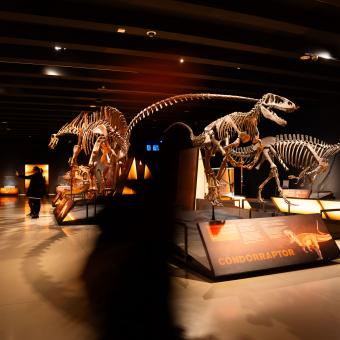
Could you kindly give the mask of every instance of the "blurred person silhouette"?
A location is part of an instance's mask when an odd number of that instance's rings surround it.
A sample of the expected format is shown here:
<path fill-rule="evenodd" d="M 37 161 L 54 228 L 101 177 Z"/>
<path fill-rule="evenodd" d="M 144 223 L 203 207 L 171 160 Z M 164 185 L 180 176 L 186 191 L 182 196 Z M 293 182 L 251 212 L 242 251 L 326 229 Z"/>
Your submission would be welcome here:
<path fill-rule="evenodd" d="M 30 213 L 27 215 L 34 219 L 39 217 L 40 210 L 41 204 L 41 198 L 43 198 L 46 193 L 46 183 L 45 179 L 42 174 L 42 169 L 35 165 L 33 168 L 32 174 L 28 175 L 19 174 L 16 170 L 16 176 L 20 178 L 29 179 L 30 181 L 29 186 L 27 190 L 26 195 L 28 198 L 28 202 L 30 209 Z"/>
<path fill-rule="evenodd" d="M 137 194 L 131 195 L 117 195 L 107 199 L 105 207 L 98 217 L 98 225 L 101 231 L 95 247 L 86 264 L 83 275 L 93 315 L 97 324 L 100 339 L 135 340 L 177 340 L 182 339 L 179 329 L 174 326 L 172 314 L 168 259 L 171 247 L 172 235 L 173 205 L 173 195 L 171 191 L 174 187 L 171 157 L 163 154 L 158 161 L 156 173 L 151 180 L 142 180 L 128 181 L 124 184 L 134 190 Z"/>

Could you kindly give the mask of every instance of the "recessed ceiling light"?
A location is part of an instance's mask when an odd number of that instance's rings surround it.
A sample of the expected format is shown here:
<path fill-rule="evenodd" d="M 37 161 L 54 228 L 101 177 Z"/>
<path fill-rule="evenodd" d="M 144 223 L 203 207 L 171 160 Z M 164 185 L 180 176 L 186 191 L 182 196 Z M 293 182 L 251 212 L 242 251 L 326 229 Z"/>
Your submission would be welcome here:
<path fill-rule="evenodd" d="M 311 56 L 308 54 L 307 54 L 300 56 L 300 59 L 303 60 L 307 60 L 311 59 Z"/>
<path fill-rule="evenodd" d="M 308 60 L 317 61 L 318 59 L 318 55 L 314 53 L 312 53 L 306 52 L 304 55 L 300 56 L 300 59 L 303 60 Z"/>
<path fill-rule="evenodd" d="M 126 29 L 122 27 L 118 27 L 120 28 L 117 28 L 117 33 L 125 33 L 126 31 Z"/>
<path fill-rule="evenodd" d="M 90 105 L 91 108 L 96 108 L 96 105 Z"/>
<path fill-rule="evenodd" d="M 303 60 L 309 60 L 316 61 L 320 58 L 327 59 L 327 60 L 334 59 L 328 51 L 319 51 L 317 52 L 306 52 L 304 55 L 300 56 L 300 59 Z"/>
<path fill-rule="evenodd" d="M 326 59 L 334 59 L 328 51 L 320 51 L 316 53 L 319 57 Z"/>
<path fill-rule="evenodd" d="M 3 124 L 7 124 L 9 122 L 5 121 L 0 122 Z"/>
<path fill-rule="evenodd" d="M 59 45 L 55 45 L 54 48 L 55 52 L 56 51 L 66 50 L 66 48 Z"/>
<path fill-rule="evenodd" d="M 43 69 L 43 73 L 46 75 L 53 76 L 62 76 L 62 74 L 58 69 L 51 67 L 46 67 Z"/>
<path fill-rule="evenodd" d="M 147 36 L 151 38 L 156 36 L 157 34 L 157 32 L 155 31 L 149 30 L 151 31 L 148 31 L 146 32 Z"/>
<path fill-rule="evenodd" d="M 184 63 L 184 59 L 182 57 L 179 61 L 180 63 Z"/>
<path fill-rule="evenodd" d="M 239 70 L 242 68 L 238 67 L 236 68 Z"/>

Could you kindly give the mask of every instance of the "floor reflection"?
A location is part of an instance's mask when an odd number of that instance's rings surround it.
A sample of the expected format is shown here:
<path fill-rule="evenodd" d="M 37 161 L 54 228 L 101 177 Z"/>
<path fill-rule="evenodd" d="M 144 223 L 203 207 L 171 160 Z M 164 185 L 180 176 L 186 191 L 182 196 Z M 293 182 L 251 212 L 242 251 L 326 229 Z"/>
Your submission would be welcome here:
<path fill-rule="evenodd" d="M 19 201 L 19 197 L 17 196 L 0 196 L 0 206 L 15 206 L 15 204 Z"/>

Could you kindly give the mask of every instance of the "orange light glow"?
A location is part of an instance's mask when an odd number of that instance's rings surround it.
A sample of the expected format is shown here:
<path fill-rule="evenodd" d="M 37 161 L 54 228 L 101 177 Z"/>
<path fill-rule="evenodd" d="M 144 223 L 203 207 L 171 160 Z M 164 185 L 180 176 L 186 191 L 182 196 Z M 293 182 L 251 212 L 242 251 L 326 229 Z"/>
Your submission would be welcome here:
<path fill-rule="evenodd" d="M 136 194 L 136 190 L 135 192 L 134 190 L 130 188 L 125 186 L 122 193 L 124 195 L 131 195 Z"/>
<path fill-rule="evenodd" d="M 215 237 L 219 235 L 217 234 L 219 234 L 221 229 L 223 226 L 223 224 L 216 224 L 212 225 L 209 225 L 211 234 Z"/>
<path fill-rule="evenodd" d="M 324 210 L 333 209 L 340 209 L 340 201 L 332 201 L 320 200 L 320 203 L 322 207 Z M 332 220 L 340 220 L 340 210 L 338 211 L 331 211 L 323 213 L 322 216 L 323 218 L 327 218 L 327 217 Z"/>
<path fill-rule="evenodd" d="M 18 188 L 17 188 L 13 186 L 6 186 L 4 187 L 0 187 L 0 194 L 3 195 L 17 195 L 19 193 Z"/>
<path fill-rule="evenodd" d="M 321 210 L 334 209 L 340 209 L 340 201 L 331 200 L 333 201 L 313 199 L 305 199 L 289 198 L 289 200 L 292 204 L 290 206 L 290 213 L 307 214 L 311 214 L 315 213 L 319 214 Z M 278 197 L 272 197 L 272 200 L 278 209 L 282 212 L 288 212 L 288 205 L 282 198 Z M 340 220 L 340 211 L 336 211 L 332 212 L 327 212 L 322 214 L 322 218 L 326 218 L 334 220 Z"/>
<path fill-rule="evenodd" d="M 33 167 L 36 166 L 37 166 L 43 170 L 43 177 L 44 175 L 46 182 L 47 187 L 49 183 L 49 165 L 47 164 L 25 164 L 25 174 L 28 175 L 33 174 Z M 30 180 L 25 180 L 25 191 L 27 190 L 30 182 Z"/>
<path fill-rule="evenodd" d="M 63 221 L 65 222 L 66 221 L 73 221 L 74 219 L 73 215 L 70 213 L 68 213 L 66 217 L 65 217 Z"/>
<path fill-rule="evenodd" d="M 144 179 L 150 179 L 152 178 L 152 174 L 151 174 L 150 170 L 146 164 L 145 166 L 144 175 Z"/>
<path fill-rule="evenodd" d="M 251 208 L 251 207 L 248 201 L 247 201 L 245 196 L 231 195 L 226 196 L 226 197 L 234 201 L 234 206 L 236 207 L 240 207 L 246 210 L 250 210 Z"/>
<path fill-rule="evenodd" d="M 323 209 L 320 204 L 318 200 L 310 199 L 306 199 L 291 198 L 287 199 L 291 202 L 290 208 L 290 212 L 292 213 L 303 214 L 307 214 L 320 213 L 320 210 Z M 289 210 L 288 204 L 280 197 L 272 197 L 272 200 L 279 210 L 283 212 L 288 212 Z"/>
<path fill-rule="evenodd" d="M 136 160 L 134 159 L 129 172 L 128 175 L 127 179 L 130 180 L 137 180 L 137 173 Z"/>

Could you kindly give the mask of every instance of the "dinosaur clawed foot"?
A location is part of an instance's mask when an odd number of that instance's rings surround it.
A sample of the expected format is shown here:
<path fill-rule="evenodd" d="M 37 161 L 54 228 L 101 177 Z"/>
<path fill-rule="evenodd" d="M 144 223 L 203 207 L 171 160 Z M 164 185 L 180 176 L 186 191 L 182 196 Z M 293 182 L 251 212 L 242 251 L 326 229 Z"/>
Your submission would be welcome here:
<path fill-rule="evenodd" d="M 211 205 L 216 206 L 223 206 L 223 205 L 219 198 L 219 194 L 217 189 L 214 185 L 214 187 L 209 187 L 209 190 L 205 197 L 211 204 Z"/>
<path fill-rule="evenodd" d="M 264 202 L 264 201 L 261 195 L 259 194 L 257 198 L 258 203 L 263 204 Z"/>

